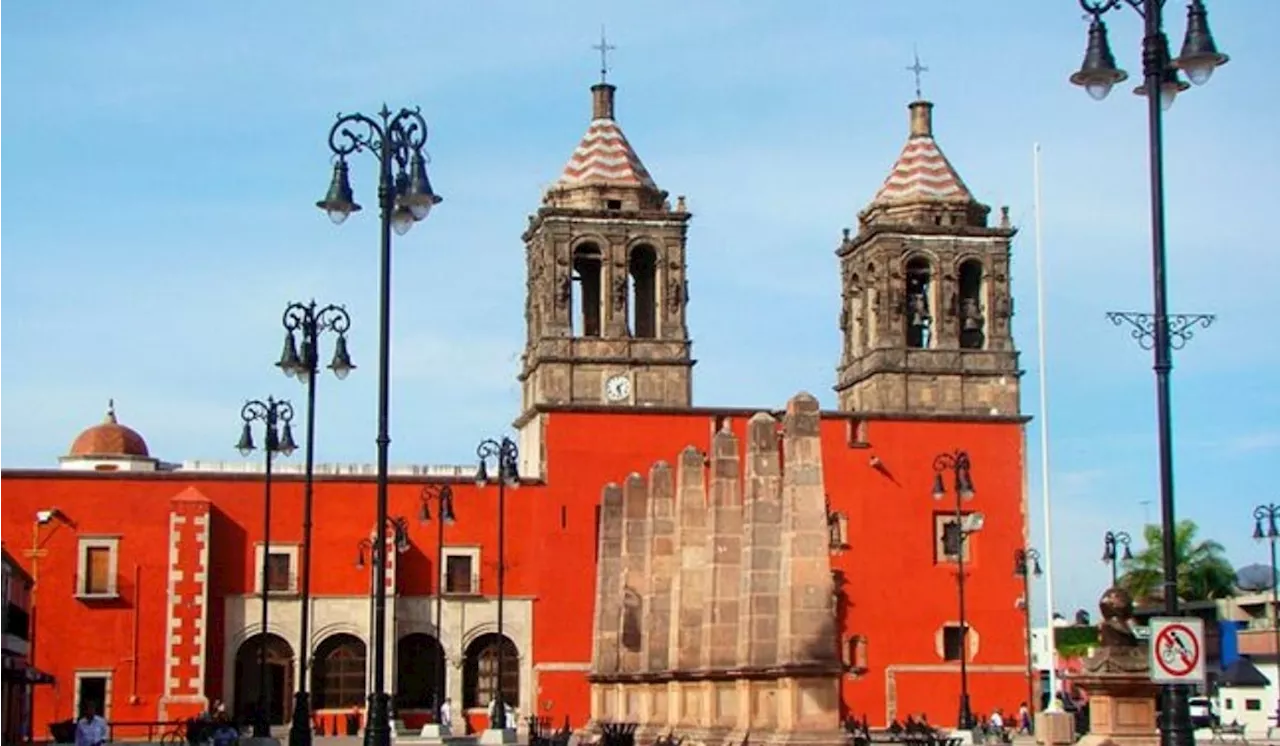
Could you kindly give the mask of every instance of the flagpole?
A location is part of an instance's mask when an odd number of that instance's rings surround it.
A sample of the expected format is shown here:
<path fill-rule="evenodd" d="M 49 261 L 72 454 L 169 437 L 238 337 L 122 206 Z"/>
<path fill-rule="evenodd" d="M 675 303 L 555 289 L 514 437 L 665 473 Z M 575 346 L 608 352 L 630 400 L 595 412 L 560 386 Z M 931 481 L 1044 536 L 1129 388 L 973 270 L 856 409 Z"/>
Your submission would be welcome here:
<path fill-rule="evenodd" d="M 1042 228 L 1043 220 L 1041 196 L 1040 143 L 1033 145 L 1033 178 L 1035 222 L 1034 229 L 1037 311 L 1038 378 L 1040 422 L 1039 431 L 1043 522 L 1044 595 L 1049 652 L 1048 711 L 1056 712 L 1062 709 L 1057 696 L 1058 685 L 1054 619 L 1052 519 L 1050 492 L 1049 428 L 1047 379 L 1046 331 Z"/>

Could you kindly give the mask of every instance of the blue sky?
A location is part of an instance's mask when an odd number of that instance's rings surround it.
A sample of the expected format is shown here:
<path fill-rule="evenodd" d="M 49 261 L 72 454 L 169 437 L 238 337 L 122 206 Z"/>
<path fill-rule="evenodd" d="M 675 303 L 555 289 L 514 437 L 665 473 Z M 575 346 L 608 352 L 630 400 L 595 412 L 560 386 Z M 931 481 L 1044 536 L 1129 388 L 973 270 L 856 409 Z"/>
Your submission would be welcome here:
<path fill-rule="evenodd" d="M 523 332 L 523 226 L 586 128 L 600 23 L 609 27 L 620 123 L 661 187 L 687 196 L 694 214 L 690 248 L 696 403 L 772 407 L 804 388 L 829 404 L 839 339 L 836 242 L 880 184 L 905 140 L 912 47 L 920 50 L 940 144 L 973 191 L 992 206 L 1007 204 L 1022 232 L 1015 247 L 1016 333 L 1026 369 L 1023 411 L 1037 415 L 1031 144 L 1042 142 L 1058 606 L 1092 606 L 1107 573 L 1098 560 L 1106 528 L 1139 531 L 1145 513 L 1158 518 L 1151 358 L 1102 317 L 1106 310 L 1151 307 L 1145 112 L 1130 83 L 1099 105 L 1066 82 L 1082 57 L 1086 27 L 1075 0 L 687 3 L 385 2 L 366 9 L 331 1 L 190 3 L 65 1 L 6 3 L 2 17 L 7 191 L 3 195 L 3 315 L 3 465 L 52 466 L 81 428 L 100 419 L 108 396 L 162 459 L 233 459 L 240 403 L 247 397 L 302 395 L 272 367 L 281 341 L 279 314 L 290 299 L 345 303 L 355 319 L 350 348 L 361 368 L 346 382 L 322 381 L 317 456 L 321 461 L 371 462 L 374 457 L 377 233 L 372 210 L 335 229 L 314 206 L 330 175 L 325 137 L 335 112 L 420 104 L 431 125 L 431 178 L 447 201 L 395 245 L 393 463 L 470 463 L 478 439 L 503 431 L 519 407 L 516 373 Z M 1174 381 L 1179 515 L 1197 520 L 1242 565 L 1266 557 L 1249 539 L 1253 504 L 1280 498 L 1273 469 L 1280 460 L 1280 418 L 1273 292 L 1280 264 L 1266 220 L 1274 214 L 1279 156 L 1274 88 L 1280 3 L 1210 2 L 1212 28 L 1231 64 L 1178 100 L 1166 119 L 1170 288 L 1173 311 L 1217 313 L 1219 322 L 1177 355 Z M 1141 20 L 1128 10 L 1110 16 L 1112 41 L 1121 65 L 1137 76 Z M 358 199 L 373 202 L 371 163 L 352 167 Z M 1166 21 L 1176 46 L 1184 25 L 1182 4 L 1173 2 Z M 1041 476 L 1033 449 L 1028 486 L 1037 506 Z M 786 354 L 759 357 L 758 348 L 786 341 Z"/>

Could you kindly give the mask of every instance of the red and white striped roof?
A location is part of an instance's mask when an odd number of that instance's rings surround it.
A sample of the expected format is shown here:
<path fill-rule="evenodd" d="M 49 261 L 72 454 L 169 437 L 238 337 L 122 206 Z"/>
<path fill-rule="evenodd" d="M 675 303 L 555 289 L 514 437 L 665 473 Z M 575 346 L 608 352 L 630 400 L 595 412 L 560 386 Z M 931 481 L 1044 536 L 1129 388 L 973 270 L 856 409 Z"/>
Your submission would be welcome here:
<path fill-rule="evenodd" d="M 597 118 L 592 120 L 585 135 L 567 163 L 558 181 L 558 186 L 569 188 L 588 185 L 604 185 L 636 187 L 657 190 L 657 186 L 615 121 L 609 118 Z"/>
<path fill-rule="evenodd" d="M 943 154 L 932 136 L 925 134 L 912 134 L 887 178 L 875 196 L 873 202 L 931 201 L 970 202 L 974 198 L 958 174 Z"/>

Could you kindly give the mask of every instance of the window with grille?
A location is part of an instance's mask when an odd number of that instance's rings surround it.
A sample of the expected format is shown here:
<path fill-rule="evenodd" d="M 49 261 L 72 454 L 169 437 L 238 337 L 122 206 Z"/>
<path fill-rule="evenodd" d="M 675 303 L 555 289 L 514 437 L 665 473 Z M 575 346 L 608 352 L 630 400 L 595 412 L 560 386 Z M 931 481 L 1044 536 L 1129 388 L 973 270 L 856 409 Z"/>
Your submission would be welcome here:
<path fill-rule="evenodd" d="M 445 576 L 445 593 L 464 594 L 476 593 L 477 589 L 473 587 L 474 583 L 472 557 L 468 555 L 448 555 L 446 559 Z"/>
<path fill-rule="evenodd" d="M 958 520 L 954 512 L 934 513 L 934 545 L 935 563 L 955 563 L 960 556 L 962 551 L 965 562 L 969 562 L 972 558 L 972 543 L 974 539 L 973 533 L 967 536 L 962 532 L 960 522 L 964 519 L 964 515 Z"/>
<path fill-rule="evenodd" d="M 364 643 L 353 635 L 339 634 L 326 639 L 317 650 L 313 666 L 313 689 L 316 706 L 320 708 L 347 708 L 361 705 L 365 702 L 366 666 L 366 649 Z"/>
<path fill-rule="evenodd" d="M 287 592 L 292 590 L 291 555 L 286 553 L 272 553 L 267 554 L 267 572 L 268 592 Z"/>
<path fill-rule="evenodd" d="M 498 667 L 499 656 L 502 655 L 502 693 L 504 703 L 514 707 L 519 703 L 519 658 L 515 644 L 506 638 L 500 638 L 495 634 L 488 634 L 479 638 L 468 647 L 464 668 L 464 707 L 486 707 L 497 697 L 499 684 Z"/>

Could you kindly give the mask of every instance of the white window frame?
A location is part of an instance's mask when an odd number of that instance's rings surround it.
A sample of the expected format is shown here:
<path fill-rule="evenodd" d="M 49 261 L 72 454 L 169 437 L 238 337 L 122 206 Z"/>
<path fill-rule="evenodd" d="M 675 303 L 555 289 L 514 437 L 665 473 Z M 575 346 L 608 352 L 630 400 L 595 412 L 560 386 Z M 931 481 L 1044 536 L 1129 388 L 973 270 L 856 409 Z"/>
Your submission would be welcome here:
<path fill-rule="evenodd" d="M 81 705 L 80 696 L 82 679 L 96 678 L 105 679 L 103 711 L 98 713 L 103 719 L 109 722 L 111 718 L 109 714 L 112 702 L 113 670 L 109 669 L 79 669 L 74 672 L 74 717 L 79 718 Z"/>
<path fill-rule="evenodd" d="M 77 569 L 75 591 L 75 597 L 82 599 L 116 599 L 119 595 L 118 579 L 119 567 L 119 548 L 120 536 L 96 535 L 98 536 L 80 536 L 77 545 Z M 88 592 L 86 588 L 88 565 L 87 561 L 89 549 L 105 548 L 109 551 L 108 574 L 108 590 L 104 592 Z"/>
<path fill-rule="evenodd" d="M 262 584 L 264 566 L 268 555 L 285 555 L 289 557 L 289 585 L 287 590 L 274 590 L 269 592 L 273 596 L 284 596 L 298 594 L 299 562 L 300 545 L 296 543 L 271 543 L 268 548 L 261 542 L 255 542 L 254 565 L 255 569 L 254 590 L 255 595 L 262 595 L 264 590 Z"/>
<path fill-rule="evenodd" d="M 974 552 L 972 544 L 978 531 L 971 529 L 967 530 L 961 537 L 961 555 L 952 555 L 947 552 L 944 539 L 946 526 L 957 521 L 957 517 L 953 511 L 934 512 L 934 565 L 956 565 L 959 561 L 959 556 L 963 556 L 964 562 L 968 564 L 974 562 Z M 973 520 L 969 517 L 978 514 L 965 511 L 959 519 L 962 530 L 966 523 Z"/>
<path fill-rule="evenodd" d="M 442 595 L 455 596 L 471 596 L 480 595 L 481 574 L 481 548 L 477 546 L 445 546 L 442 553 L 442 561 L 439 570 L 438 586 Z M 468 593 L 458 592 L 451 592 L 447 590 L 447 570 L 450 557 L 465 557 L 470 558 L 472 583 L 472 587 Z"/>

